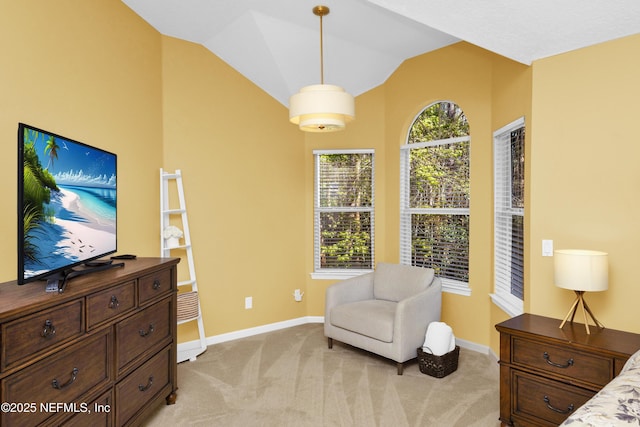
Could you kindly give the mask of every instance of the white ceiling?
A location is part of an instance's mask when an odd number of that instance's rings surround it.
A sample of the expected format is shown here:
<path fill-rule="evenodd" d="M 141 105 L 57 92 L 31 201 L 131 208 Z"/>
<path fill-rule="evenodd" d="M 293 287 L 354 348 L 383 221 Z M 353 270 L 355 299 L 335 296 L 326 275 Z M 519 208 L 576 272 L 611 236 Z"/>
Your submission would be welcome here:
<path fill-rule="evenodd" d="M 319 4 L 329 6 L 330 14 L 323 18 L 324 48 L 324 83 L 343 86 L 346 91 L 356 96 L 383 83 L 404 60 L 463 40 L 529 66 L 535 60 L 633 34 L 640 33 L 640 0 L 634 0 L 285 0 L 121 0 L 162 34 L 201 44 L 287 107 L 289 98 L 303 86 L 320 83 L 319 18 L 312 13 L 312 8 Z"/>

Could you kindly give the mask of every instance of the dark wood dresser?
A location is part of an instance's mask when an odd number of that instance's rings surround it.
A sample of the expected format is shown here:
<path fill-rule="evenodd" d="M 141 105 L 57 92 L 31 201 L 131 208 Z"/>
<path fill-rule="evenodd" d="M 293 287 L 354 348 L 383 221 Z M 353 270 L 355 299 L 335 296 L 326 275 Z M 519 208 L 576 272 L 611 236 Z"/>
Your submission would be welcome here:
<path fill-rule="evenodd" d="M 561 320 L 528 314 L 524 314 L 496 325 L 496 329 L 500 332 L 500 419 L 503 426 L 557 426 L 619 373 L 627 359 L 640 348 L 640 334 L 591 327 L 591 335 L 586 334 L 584 324 L 568 323 L 560 330 Z"/>
<path fill-rule="evenodd" d="M 0 283 L 0 376 L 1 398 L 0 425 L 5 426 L 65 425 L 76 426 L 115 426 L 140 424 L 145 417 L 165 400 L 167 404 L 175 403 L 177 386 L 176 341 L 177 326 L 176 319 L 177 265 L 180 259 L 162 258 L 140 258 L 124 261 L 125 266 L 73 278 L 67 284 L 64 293 L 46 293 L 44 282 L 34 282 L 19 286 L 14 282 Z"/>

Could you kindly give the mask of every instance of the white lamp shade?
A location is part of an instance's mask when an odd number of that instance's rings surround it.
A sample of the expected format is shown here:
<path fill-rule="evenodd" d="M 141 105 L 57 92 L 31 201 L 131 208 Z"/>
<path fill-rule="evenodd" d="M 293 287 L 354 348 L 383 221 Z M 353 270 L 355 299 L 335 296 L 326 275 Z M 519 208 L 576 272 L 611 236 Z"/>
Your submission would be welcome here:
<path fill-rule="evenodd" d="M 561 288 L 579 291 L 605 291 L 608 287 L 608 254 L 604 252 L 585 250 L 568 249 L 554 251 L 554 271 L 555 285 Z"/>
<path fill-rule="evenodd" d="M 329 132 L 343 129 L 347 123 L 354 119 L 354 98 L 340 87 L 333 85 L 319 84 L 304 87 L 296 94 L 290 97 L 290 108 L 289 117 L 291 123 L 299 125 L 300 129 L 304 131 L 315 132 Z"/>

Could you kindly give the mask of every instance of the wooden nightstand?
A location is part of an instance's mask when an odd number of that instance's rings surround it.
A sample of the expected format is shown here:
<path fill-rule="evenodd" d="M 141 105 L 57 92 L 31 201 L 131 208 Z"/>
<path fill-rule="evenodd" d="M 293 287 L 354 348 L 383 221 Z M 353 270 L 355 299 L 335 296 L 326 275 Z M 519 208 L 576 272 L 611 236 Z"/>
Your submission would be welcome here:
<path fill-rule="evenodd" d="M 611 329 L 591 329 L 591 334 L 587 335 L 583 324 L 565 324 L 564 329 L 559 328 L 561 320 L 528 314 L 524 314 L 496 325 L 496 329 L 500 332 L 500 419 L 503 426 L 556 426 L 564 421 L 572 412 L 583 404 L 619 373 L 627 359 L 640 348 L 640 335 Z"/>

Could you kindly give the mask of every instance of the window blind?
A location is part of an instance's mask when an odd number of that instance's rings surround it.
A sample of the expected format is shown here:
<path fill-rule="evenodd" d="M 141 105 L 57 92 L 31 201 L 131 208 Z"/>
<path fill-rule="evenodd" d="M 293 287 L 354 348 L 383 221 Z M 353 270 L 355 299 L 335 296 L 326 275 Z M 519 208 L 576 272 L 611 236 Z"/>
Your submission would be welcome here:
<path fill-rule="evenodd" d="M 315 272 L 337 270 L 369 270 L 373 269 L 374 248 L 374 150 L 339 150 L 333 151 L 320 150 L 314 151 L 316 168 L 316 179 L 314 217 Z"/>
<path fill-rule="evenodd" d="M 458 136 L 432 141 L 406 144 L 401 149 L 401 194 L 400 255 L 401 263 L 432 268 L 441 279 L 445 290 L 466 295 L 470 292 L 468 285 L 469 277 L 469 215 L 470 193 L 469 175 L 470 159 L 470 136 Z"/>
<path fill-rule="evenodd" d="M 525 189 L 525 136 L 524 117 L 506 126 L 494 133 L 494 296 L 493 300 L 508 313 L 514 315 L 521 314 L 523 309 L 524 289 L 524 211 Z"/>

